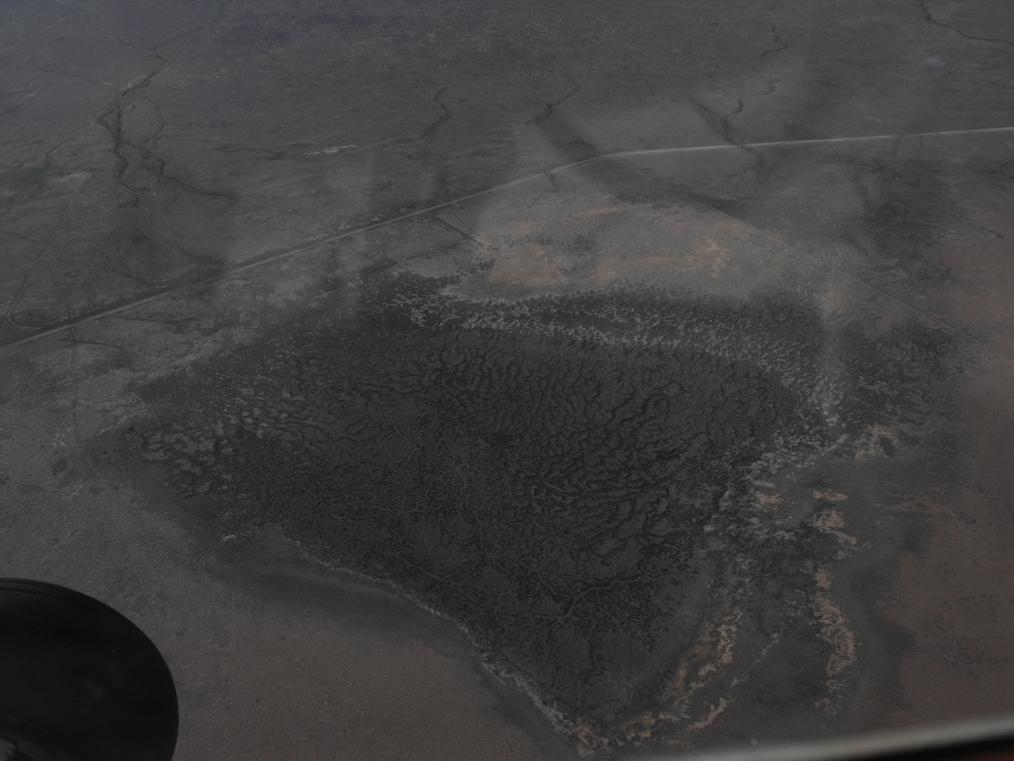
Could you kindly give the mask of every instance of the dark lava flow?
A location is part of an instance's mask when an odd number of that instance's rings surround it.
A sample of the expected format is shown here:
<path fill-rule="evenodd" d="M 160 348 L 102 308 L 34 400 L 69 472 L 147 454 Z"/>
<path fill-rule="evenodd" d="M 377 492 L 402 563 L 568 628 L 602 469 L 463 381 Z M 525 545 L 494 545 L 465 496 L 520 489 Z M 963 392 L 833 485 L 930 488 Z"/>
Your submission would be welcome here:
<path fill-rule="evenodd" d="M 780 701 L 817 700 L 826 690 L 823 665 L 834 646 L 815 618 L 814 565 L 838 557 L 836 540 L 796 517 L 775 538 L 764 528 L 749 484 L 763 456 L 811 456 L 891 402 L 887 397 L 868 398 L 863 374 L 902 374 L 896 361 L 864 358 L 860 337 L 838 349 L 859 359 L 831 424 L 816 409 L 829 371 L 822 355 L 827 339 L 817 308 L 778 296 L 742 304 L 681 300 L 661 294 L 621 292 L 500 302 L 470 302 L 441 295 L 434 284 L 403 278 L 387 282 L 354 313 L 338 316 L 338 297 L 245 346 L 142 389 L 158 415 L 136 429 L 145 459 L 158 464 L 170 491 L 205 507 L 224 535 L 274 523 L 325 561 L 387 579 L 467 627 L 491 660 L 526 678 L 570 726 L 583 725 L 601 737 L 623 740 L 623 725 L 659 705 L 676 668 L 722 600 L 763 579 L 767 590 L 745 610 L 759 649 L 776 629 L 793 654 L 774 677 Z M 904 367 L 922 372 L 938 351 L 930 340 L 924 357 L 904 354 Z"/>

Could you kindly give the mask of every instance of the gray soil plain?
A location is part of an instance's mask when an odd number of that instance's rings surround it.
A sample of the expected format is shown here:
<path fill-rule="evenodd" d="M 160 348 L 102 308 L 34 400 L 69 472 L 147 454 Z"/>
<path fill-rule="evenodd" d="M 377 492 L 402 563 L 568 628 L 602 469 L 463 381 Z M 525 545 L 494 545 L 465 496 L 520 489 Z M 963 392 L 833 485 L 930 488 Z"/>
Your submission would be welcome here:
<path fill-rule="evenodd" d="M 891 728 L 1014 710 L 1014 141 L 1014 6 L 1006 1 L 675 0 L 637 4 L 533 0 L 311 1 L 0 0 L 0 575 L 64 583 L 114 605 L 149 633 L 173 669 L 182 706 L 177 759 L 609 759 Z"/>

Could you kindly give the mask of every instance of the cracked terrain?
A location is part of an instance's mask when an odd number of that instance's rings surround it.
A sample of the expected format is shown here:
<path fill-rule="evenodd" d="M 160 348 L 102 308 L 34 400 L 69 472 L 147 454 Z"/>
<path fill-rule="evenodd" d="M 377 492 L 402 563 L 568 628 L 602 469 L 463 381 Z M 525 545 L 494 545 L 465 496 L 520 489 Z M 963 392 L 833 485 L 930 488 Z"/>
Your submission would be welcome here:
<path fill-rule="evenodd" d="M 383 285 L 368 298 L 369 306 L 342 323 L 340 297 L 240 351 L 142 389 L 157 420 L 136 427 L 127 448 L 162 470 L 169 489 L 211 514 L 221 534 L 236 538 L 273 524 L 324 562 L 389 581 L 465 627 L 496 669 L 533 687 L 544 708 L 588 750 L 623 746 L 648 731 L 656 742 L 707 717 L 711 702 L 688 703 L 684 715 L 660 718 L 652 714 L 673 698 L 671 682 L 682 668 L 701 669 L 694 691 L 715 689 L 703 666 L 685 658 L 716 628 L 741 651 L 735 660 L 778 684 L 777 703 L 832 706 L 852 680 L 853 634 L 823 608 L 826 564 L 849 554 L 850 545 L 823 524 L 837 520 L 833 499 L 815 498 L 808 514 L 785 521 L 761 511 L 755 482 L 780 477 L 778 461 L 850 456 L 864 425 L 889 425 L 911 412 L 912 394 L 940 393 L 920 381 L 943 361 L 947 338 L 930 329 L 906 328 L 876 350 L 855 336 L 838 349 L 854 383 L 878 388 L 821 411 L 821 397 L 841 394 L 820 363 L 828 337 L 813 306 L 777 298 L 742 306 L 706 301 L 684 302 L 656 293 L 621 292 L 488 306 L 440 297 L 429 284 L 410 281 Z M 734 602 L 772 594 L 765 604 L 745 615 Z M 772 645 L 794 654 L 796 667 L 770 655 Z"/>

